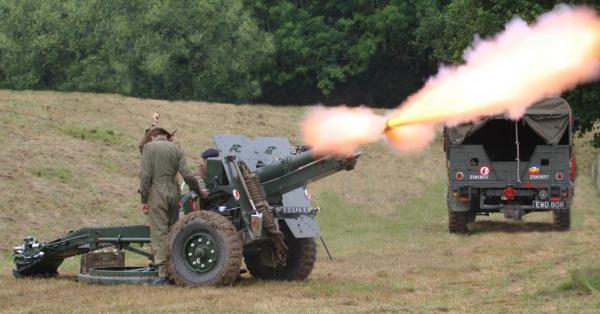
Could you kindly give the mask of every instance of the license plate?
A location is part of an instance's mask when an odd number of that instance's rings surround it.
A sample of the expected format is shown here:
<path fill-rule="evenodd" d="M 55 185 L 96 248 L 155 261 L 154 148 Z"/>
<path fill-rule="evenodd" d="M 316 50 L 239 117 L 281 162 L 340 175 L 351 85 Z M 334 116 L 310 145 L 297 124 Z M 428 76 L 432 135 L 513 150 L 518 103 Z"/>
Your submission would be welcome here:
<path fill-rule="evenodd" d="M 533 201 L 533 206 L 534 208 L 547 209 L 554 209 L 565 208 L 565 202 L 563 201 Z"/>

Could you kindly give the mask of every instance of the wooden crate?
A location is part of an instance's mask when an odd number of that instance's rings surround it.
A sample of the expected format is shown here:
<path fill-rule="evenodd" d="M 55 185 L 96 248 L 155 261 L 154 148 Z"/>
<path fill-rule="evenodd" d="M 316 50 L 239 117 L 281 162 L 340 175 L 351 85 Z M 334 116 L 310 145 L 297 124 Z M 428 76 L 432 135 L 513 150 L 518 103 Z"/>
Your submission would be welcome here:
<path fill-rule="evenodd" d="M 116 251 L 104 252 L 92 252 L 82 255 L 81 259 L 80 268 L 80 272 L 84 274 L 88 272 L 91 268 L 106 267 L 125 267 L 125 255 L 123 251 L 115 250 Z"/>

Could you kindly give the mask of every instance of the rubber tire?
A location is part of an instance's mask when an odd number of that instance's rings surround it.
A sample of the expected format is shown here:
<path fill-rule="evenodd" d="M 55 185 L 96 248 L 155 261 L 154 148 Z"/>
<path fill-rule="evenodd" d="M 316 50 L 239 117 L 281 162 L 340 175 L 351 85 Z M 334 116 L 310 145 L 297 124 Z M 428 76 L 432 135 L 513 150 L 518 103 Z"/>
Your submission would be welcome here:
<path fill-rule="evenodd" d="M 554 226 L 557 230 L 562 231 L 566 231 L 570 229 L 570 208 L 565 208 L 567 209 L 558 210 L 554 210 L 553 212 L 553 216 Z"/>
<path fill-rule="evenodd" d="M 312 271 L 315 263 L 317 254 L 316 245 L 314 238 L 296 238 L 288 231 L 284 231 L 286 237 L 285 241 L 288 249 L 286 265 L 275 268 L 268 266 L 262 264 L 261 258 L 260 254 L 244 252 L 244 261 L 249 272 L 253 277 L 265 280 L 294 281 L 302 281 L 307 279 Z"/>
<path fill-rule="evenodd" d="M 200 286 L 226 286 L 234 283 L 240 271 L 242 259 L 242 242 L 236 229 L 226 217 L 210 211 L 195 211 L 186 215 L 177 222 L 172 228 L 168 236 L 167 249 L 167 267 L 170 279 L 177 285 L 193 287 Z M 206 273 L 200 274 L 193 271 L 186 266 L 186 262 L 181 254 L 173 254 L 173 252 L 181 252 L 184 240 L 192 233 L 201 230 L 209 233 L 216 239 L 219 250 L 219 263 L 210 271 Z"/>
<path fill-rule="evenodd" d="M 452 233 L 463 234 L 467 234 L 469 231 L 467 225 L 467 213 L 465 212 L 458 212 L 450 210 L 448 210 L 448 222 L 449 232 Z"/>

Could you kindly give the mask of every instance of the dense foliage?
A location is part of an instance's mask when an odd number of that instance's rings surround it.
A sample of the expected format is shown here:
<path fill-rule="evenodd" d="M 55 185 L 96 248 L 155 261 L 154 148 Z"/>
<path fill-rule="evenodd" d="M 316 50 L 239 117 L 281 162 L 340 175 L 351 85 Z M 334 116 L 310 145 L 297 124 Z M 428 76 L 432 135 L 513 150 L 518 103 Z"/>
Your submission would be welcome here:
<path fill-rule="evenodd" d="M 111 1 L 96 0 L 84 1 L 23 1 L 0 1 L 0 87 L 16 89 L 43 89 L 115 92 L 134 96 L 177 99 L 198 99 L 234 102 L 247 101 L 260 95 L 260 71 L 275 49 L 269 35 L 259 30 L 251 14 L 241 1 L 147 1 L 143 0 Z"/>
<path fill-rule="evenodd" d="M 502 0 L 494 1 L 468 0 L 359 0 L 339 1 L 283 0 L 219 0 L 196 1 L 98 0 L 80 1 L 0 0 L 0 88 L 17 89 L 42 89 L 113 92 L 136 96 L 172 99 L 195 99 L 230 102 L 259 102 L 294 104 L 322 102 L 329 103 L 365 104 L 383 107 L 394 106 L 421 86 L 428 77 L 436 72 L 439 64 L 462 63 L 462 54 L 476 35 L 484 38 L 502 30 L 505 23 L 517 14 L 530 22 L 540 14 L 553 8 L 559 1 Z M 600 114 L 600 89 L 596 82 L 566 94 L 582 121 L 582 127 L 588 131 Z M 600 6 L 600 0 L 584 2 Z"/>

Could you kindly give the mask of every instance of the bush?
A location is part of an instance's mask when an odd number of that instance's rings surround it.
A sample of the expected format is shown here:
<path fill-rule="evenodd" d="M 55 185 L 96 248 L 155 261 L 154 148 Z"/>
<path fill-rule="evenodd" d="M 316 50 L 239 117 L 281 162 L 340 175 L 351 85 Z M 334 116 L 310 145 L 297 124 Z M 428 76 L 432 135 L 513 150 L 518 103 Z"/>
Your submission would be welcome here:
<path fill-rule="evenodd" d="M 264 63 L 270 59 L 273 48 L 268 35 L 260 30 L 249 12 L 243 8 L 242 0 L 224 1 L 174 1 L 170 2 L 138 0 L 126 1 L 37 1 L 33 0 L 13 1 L 0 1 L 0 88 L 15 89 L 49 89 L 67 91 L 114 92 L 134 96 L 173 99 L 196 99 L 235 102 L 247 101 L 261 94 L 258 75 Z"/>

